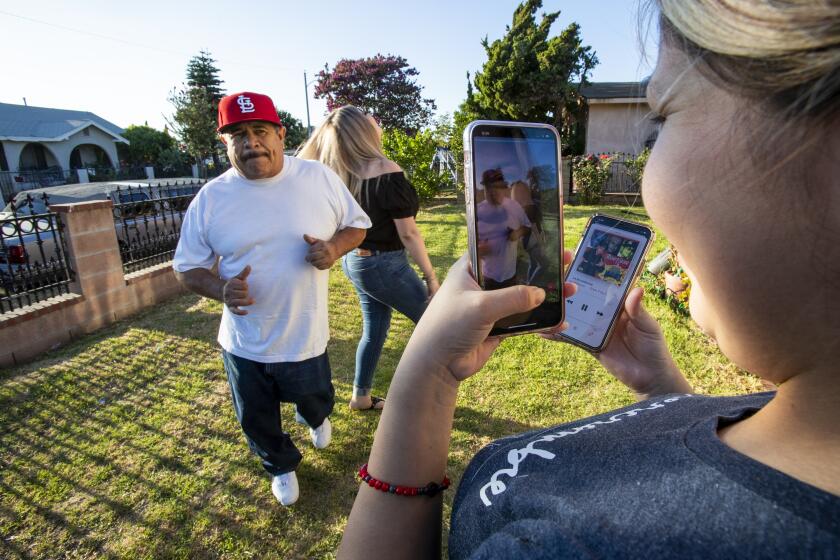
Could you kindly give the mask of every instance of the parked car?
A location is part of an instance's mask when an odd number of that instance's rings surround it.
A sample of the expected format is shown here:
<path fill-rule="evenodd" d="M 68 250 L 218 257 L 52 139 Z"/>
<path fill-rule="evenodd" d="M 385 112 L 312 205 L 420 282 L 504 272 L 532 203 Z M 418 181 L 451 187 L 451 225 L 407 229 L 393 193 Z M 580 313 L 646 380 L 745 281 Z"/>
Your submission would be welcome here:
<path fill-rule="evenodd" d="M 121 181 L 57 186 L 20 192 L 0 213 L 0 282 L 7 284 L 16 279 L 27 278 L 32 282 L 39 283 L 32 275 L 46 268 L 52 261 L 61 260 L 62 254 L 56 243 L 56 223 L 49 211 L 48 205 L 110 199 L 114 205 L 115 227 L 121 251 L 130 253 L 142 240 L 166 235 L 176 242 L 183 212 L 190 200 L 206 181 L 202 179 L 180 178 L 137 181 Z"/>

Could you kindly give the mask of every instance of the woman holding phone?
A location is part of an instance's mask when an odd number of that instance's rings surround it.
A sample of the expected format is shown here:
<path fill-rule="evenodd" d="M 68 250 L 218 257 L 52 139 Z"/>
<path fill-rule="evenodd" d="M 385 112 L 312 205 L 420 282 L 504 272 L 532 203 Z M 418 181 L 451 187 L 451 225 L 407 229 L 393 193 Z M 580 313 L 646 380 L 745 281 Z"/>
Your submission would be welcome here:
<path fill-rule="evenodd" d="M 357 349 L 353 393 L 349 406 L 355 410 L 382 410 L 385 399 L 371 395 L 374 373 L 389 330 L 392 310 L 397 310 L 417 324 L 439 285 L 421 234 L 414 220 L 420 205 L 416 191 L 397 164 L 385 157 L 382 151 L 381 130 L 376 120 L 354 106 L 344 106 L 331 112 L 300 150 L 299 157 L 321 161 L 337 173 L 371 219 L 372 225 L 359 248 L 345 255 L 342 261 L 343 270 L 352 282 L 360 300 L 363 322 L 363 333 Z M 424 275 L 422 282 L 408 263 L 406 250 Z"/>
<path fill-rule="evenodd" d="M 658 323 L 642 308 L 639 288 L 630 293 L 612 340 L 597 358 L 639 398 L 638 404 L 577 422 L 504 438 L 480 451 L 463 475 L 451 512 L 450 558 L 732 557 L 835 558 L 840 548 L 840 304 L 840 114 L 840 5 L 820 0 L 658 0 L 661 35 L 659 59 L 648 88 L 648 103 L 665 120 L 644 174 L 643 195 L 648 214 L 677 249 L 692 283 L 690 307 L 693 318 L 734 363 L 779 387 L 774 392 L 728 397 L 697 396 L 671 357 Z M 440 555 L 443 475 L 459 383 L 480 369 L 501 341 L 486 336 L 497 319 L 534 308 L 545 296 L 539 288 L 524 285 L 482 293 L 463 259 L 456 264 L 409 342 L 390 388 L 390 405 L 380 421 L 369 462 L 339 550 L 339 558 L 371 558 L 371 550 L 385 550 L 388 557 L 427 558 Z"/>

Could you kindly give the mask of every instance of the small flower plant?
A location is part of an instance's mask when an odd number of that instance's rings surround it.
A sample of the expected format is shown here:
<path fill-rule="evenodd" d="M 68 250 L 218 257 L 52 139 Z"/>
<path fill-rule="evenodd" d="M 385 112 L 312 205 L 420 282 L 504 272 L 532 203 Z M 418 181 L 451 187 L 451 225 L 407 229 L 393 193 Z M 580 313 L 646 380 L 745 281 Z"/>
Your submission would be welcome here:
<path fill-rule="evenodd" d="M 667 264 L 659 273 L 654 273 L 648 270 L 642 276 L 643 283 L 650 292 L 665 300 L 674 311 L 683 316 L 689 316 L 689 300 L 691 289 L 691 283 L 689 278 L 678 262 L 676 250 L 671 246 Z M 670 275 L 675 283 L 681 286 L 676 290 L 668 286 L 665 275 Z"/>

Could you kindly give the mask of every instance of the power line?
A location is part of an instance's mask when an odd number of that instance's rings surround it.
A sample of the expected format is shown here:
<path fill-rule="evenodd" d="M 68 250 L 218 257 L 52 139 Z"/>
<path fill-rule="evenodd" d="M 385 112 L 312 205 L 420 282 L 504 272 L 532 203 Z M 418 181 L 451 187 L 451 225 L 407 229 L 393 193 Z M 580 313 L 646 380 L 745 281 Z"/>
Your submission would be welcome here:
<path fill-rule="evenodd" d="M 163 54 L 189 57 L 194 56 L 183 52 L 172 51 L 149 45 L 126 40 L 85 30 L 45 21 L 0 10 L 0 14 L 26 21 L 76 33 L 100 39 L 124 44 L 130 46 L 155 51 Z M 266 70 L 278 70 L 298 72 L 303 68 L 299 68 L 276 66 L 268 66 L 229 60 L 217 59 L 218 62 L 236 66 L 248 67 Z"/>

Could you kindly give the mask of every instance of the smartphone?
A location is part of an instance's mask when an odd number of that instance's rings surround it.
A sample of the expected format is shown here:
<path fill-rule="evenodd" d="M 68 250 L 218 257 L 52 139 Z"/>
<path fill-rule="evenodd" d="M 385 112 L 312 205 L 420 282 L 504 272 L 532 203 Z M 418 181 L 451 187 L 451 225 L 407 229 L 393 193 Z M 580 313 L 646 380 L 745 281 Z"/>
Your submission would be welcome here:
<path fill-rule="evenodd" d="M 556 129 L 546 124 L 493 121 L 473 121 L 464 130 L 465 191 L 470 255 L 475 279 L 484 290 L 493 290 L 520 284 L 538 286 L 545 290 L 546 298 L 539 307 L 529 312 L 504 318 L 495 324 L 490 335 L 517 334 L 546 330 L 560 324 L 564 319 L 563 283 L 562 204 L 560 139 Z"/>
<path fill-rule="evenodd" d="M 594 353 L 600 352 L 608 343 L 629 291 L 637 279 L 646 255 L 655 237 L 654 232 L 645 225 L 597 213 L 588 223 L 567 274 L 566 280 L 577 284 L 578 289 L 574 296 L 566 298 L 566 320 L 570 326 L 560 335 L 563 339 Z"/>

